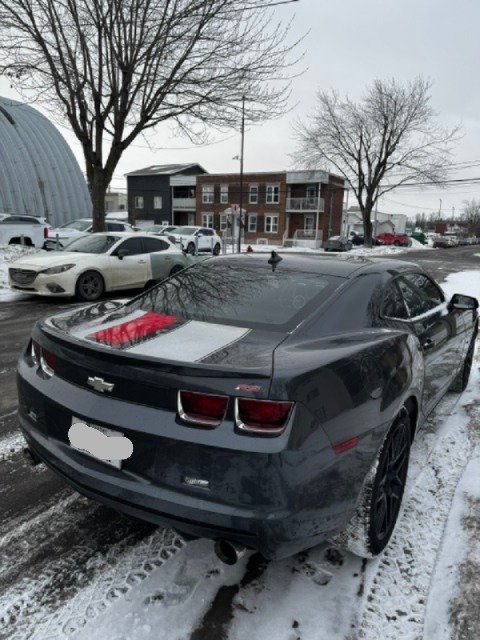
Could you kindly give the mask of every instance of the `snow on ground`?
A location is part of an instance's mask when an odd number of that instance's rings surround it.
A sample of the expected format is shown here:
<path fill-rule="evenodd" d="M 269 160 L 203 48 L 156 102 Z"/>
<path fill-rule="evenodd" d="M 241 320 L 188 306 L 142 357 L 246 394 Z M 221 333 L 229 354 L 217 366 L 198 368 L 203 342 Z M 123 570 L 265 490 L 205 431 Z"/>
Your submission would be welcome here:
<path fill-rule="evenodd" d="M 475 297 L 480 300 L 480 270 L 470 270 L 449 274 L 444 282 L 442 282 L 442 287 L 449 298 L 455 293 L 459 293 Z"/>
<path fill-rule="evenodd" d="M 13 300 L 22 296 L 22 294 L 11 291 L 8 284 L 8 267 L 10 263 L 21 257 L 30 253 L 34 253 L 38 251 L 38 248 L 28 247 L 24 247 L 20 245 L 10 245 L 6 246 L 0 246 L 0 301 Z"/>
<path fill-rule="evenodd" d="M 376 257 L 388 255 L 404 253 L 409 251 L 428 250 L 432 248 L 422 244 L 415 239 L 411 239 L 413 244 L 409 247 L 383 246 L 376 246 L 371 248 L 367 248 L 362 246 L 352 248 L 351 252 L 328 252 L 328 255 L 370 255 Z M 301 247 L 284 247 L 276 245 L 252 244 L 241 244 L 241 251 L 246 252 L 249 246 L 254 253 L 270 252 L 273 250 L 283 253 L 324 254 L 325 254 L 324 248 L 316 249 Z M 231 244 L 226 246 L 226 253 L 233 253 Z"/>

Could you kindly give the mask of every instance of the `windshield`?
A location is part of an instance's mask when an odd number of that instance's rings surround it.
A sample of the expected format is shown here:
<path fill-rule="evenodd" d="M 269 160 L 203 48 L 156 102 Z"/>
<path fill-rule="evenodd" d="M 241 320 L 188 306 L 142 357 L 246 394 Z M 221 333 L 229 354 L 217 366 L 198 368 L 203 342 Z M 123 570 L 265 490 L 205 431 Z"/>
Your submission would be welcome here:
<path fill-rule="evenodd" d="M 83 237 L 74 240 L 65 247 L 65 250 L 69 252 L 75 252 L 97 254 L 105 253 L 107 251 L 120 239 L 119 236 L 107 235 L 93 235 L 91 236 Z"/>
<path fill-rule="evenodd" d="M 175 230 L 175 234 L 184 235 L 193 235 L 198 229 L 195 227 L 179 227 Z"/>
<path fill-rule="evenodd" d="M 125 315 L 137 310 L 174 316 L 189 320 L 196 320 L 271 330 L 284 330 L 293 328 L 308 314 L 320 305 L 343 280 L 342 278 L 307 272 L 288 270 L 280 266 L 274 272 L 265 258 L 265 263 L 242 263 L 236 260 L 207 260 L 181 272 L 158 285 L 125 307 Z"/>
<path fill-rule="evenodd" d="M 92 222 L 89 220 L 75 220 L 77 221 L 70 222 L 63 225 L 60 228 L 70 229 L 80 231 L 84 231 L 91 226 Z"/>

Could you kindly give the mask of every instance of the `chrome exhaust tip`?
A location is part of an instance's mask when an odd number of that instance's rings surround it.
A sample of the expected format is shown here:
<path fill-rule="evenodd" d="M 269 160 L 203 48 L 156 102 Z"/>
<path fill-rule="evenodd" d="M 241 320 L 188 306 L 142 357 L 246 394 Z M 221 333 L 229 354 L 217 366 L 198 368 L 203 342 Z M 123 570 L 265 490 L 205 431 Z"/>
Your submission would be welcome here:
<path fill-rule="evenodd" d="M 41 463 L 42 461 L 39 456 L 35 453 L 28 447 L 23 448 L 23 455 L 30 466 L 34 467 Z"/>
<path fill-rule="evenodd" d="M 236 543 L 221 539 L 215 541 L 214 548 L 215 553 L 222 562 L 228 565 L 234 565 L 246 552 L 246 548 L 243 546 Z"/>

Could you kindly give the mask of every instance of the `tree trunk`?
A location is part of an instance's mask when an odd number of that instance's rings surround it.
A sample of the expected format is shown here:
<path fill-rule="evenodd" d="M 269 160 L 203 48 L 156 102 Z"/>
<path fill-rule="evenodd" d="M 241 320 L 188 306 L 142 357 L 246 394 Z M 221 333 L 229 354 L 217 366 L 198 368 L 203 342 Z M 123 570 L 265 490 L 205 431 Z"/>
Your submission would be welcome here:
<path fill-rule="evenodd" d="M 366 205 L 362 213 L 363 214 L 364 236 L 364 246 L 371 248 L 372 246 L 372 235 L 373 227 L 371 219 L 371 212 L 372 208 L 367 206 Z"/>
<path fill-rule="evenodd" d="M 108 186 L 108 182 L 105 178 L 104 169 L 101 167 L 93 167 L 92 175 L 93 173 L 92 183 L 90 187 L 93 209 L 93 232 L 103 232 L 105 229 L 105 197 Z"/>

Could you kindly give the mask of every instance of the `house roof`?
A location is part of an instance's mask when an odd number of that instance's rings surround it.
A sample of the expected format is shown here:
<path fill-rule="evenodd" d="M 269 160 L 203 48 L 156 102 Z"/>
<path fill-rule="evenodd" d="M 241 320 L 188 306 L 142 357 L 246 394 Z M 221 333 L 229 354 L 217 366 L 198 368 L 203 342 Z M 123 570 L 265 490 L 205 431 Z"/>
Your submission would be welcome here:
<path fill-rule="evenodd" d="M 153 165 L 125 174 L 127 177 L 132 176 L 164 175 L 171 175 L 180 174 L 184 171 L 193 167 L 198 167 L 202 172 L 207 173 L 205 169 L 199 163 L 192 163 L 188 164 L 175 164 Z"/>

